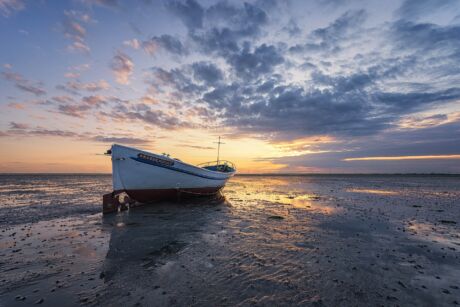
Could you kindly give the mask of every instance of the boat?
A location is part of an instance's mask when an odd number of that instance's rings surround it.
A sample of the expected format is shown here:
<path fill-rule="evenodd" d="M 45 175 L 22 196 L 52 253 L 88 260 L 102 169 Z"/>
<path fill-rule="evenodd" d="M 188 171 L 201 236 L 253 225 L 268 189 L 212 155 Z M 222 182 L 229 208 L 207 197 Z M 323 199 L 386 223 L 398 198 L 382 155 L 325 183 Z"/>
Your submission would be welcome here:
<path fill-rule="evenodd" d="M 118 196 L 126 194 L 131 202 L 148 203 L 161 200 L 174 199 L 180 198 L 182 195 L 201 196 L 217 195 L 236 171 L 234 163 L 219 158 L 221 141 L 219 137 L 217 160 L 200 164 L 195 166 L 173 158 L 166 154 L 157 154 L 130 147 L 117 144 L 113 144 L 106 154 L 111 156 L 112 162 L 112 174 L 113 192 L 105 195 L 103 199 L 103 212 L 117 211 L 119 206 L 124 207 Z"/>

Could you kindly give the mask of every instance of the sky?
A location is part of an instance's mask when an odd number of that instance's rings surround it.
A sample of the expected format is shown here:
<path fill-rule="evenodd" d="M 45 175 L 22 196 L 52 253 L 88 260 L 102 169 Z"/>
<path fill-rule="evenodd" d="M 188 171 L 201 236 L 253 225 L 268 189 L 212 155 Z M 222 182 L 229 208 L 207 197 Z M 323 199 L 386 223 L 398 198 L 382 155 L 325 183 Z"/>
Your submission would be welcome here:
<path fill-rule="evenodd" d="M 111 171 L 110 157 L 102 155 L 114 142 L 172 156 L 193 164 L 216 159 L 217 136 L 222 136 L 221 158 L 234 162 L 241 173 L 460 173 L 460 0 L 390 0 L 386 1 L 344 0 L 219 1 L 199 0 L 164 1 L 146 0 L 72 0 L 66 1 L 28 0 L 0 0 L 0 173 L 23 172 L 90 172 L 107 173 Z"/>

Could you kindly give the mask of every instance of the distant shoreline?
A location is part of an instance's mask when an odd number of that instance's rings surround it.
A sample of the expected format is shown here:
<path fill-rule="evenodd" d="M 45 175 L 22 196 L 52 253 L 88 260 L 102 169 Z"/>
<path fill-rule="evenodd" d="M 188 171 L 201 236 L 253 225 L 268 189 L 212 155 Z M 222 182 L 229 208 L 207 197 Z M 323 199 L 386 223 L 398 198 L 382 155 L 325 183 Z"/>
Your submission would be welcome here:
<path fill-rule="evenodd" d="M 456 177 L 460 176 L 460 173 L 238 173 L 234 175 L 237 176 L 253 177 L 264 176 L 283 177 L 306 176 L 323 177 L 342 176 L 405 176 L 415 176 L 424 177 L 435 176 L 452 177 Z M 0 173 L 0 176 L 27 175 L 32 175 L 36 176 L 40 175 L 55 176 L 60 176 L 77 175 L 86 176 L 90 175 L 99 176 L 108 176 L 112 173 Z"/>

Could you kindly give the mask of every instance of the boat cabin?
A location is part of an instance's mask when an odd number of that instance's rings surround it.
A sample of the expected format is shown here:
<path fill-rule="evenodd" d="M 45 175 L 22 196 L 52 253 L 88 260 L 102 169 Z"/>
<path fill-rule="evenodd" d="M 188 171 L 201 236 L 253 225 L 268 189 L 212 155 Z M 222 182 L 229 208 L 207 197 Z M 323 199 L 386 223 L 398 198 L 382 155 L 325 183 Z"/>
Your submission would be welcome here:
<path fill-rule="evenodd" d="M 213 161 L 204 163 L 197 165 L 197 166 L 208 170 L 225 173 L 231 173 L 236 171 L 236 168 L 232 162 L 224 160 L 219 160 L 221 161 Z"/>

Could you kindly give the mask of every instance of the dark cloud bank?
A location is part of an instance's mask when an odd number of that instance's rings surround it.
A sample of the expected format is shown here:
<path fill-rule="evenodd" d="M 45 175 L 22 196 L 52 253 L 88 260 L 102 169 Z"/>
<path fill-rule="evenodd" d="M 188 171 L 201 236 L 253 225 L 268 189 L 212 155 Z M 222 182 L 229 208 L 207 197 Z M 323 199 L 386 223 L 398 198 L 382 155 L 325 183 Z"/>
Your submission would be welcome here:
<path fill-rule="evenodd" d="M 337 166 L 350 171 L 353 166 L 341 159 L 352 156 L 418 155 L 459 153 L 458 139 L 446 136 L 459 131 L 458 118 L 448 125 L 436 125 L 427 129 L 405 130 L 398 125 L 401 119 L 418 112 L 432 110 L 460 100 L 459 71 L 456 64 L 460 59 L 460 24 L 443 25 L 422 21 L 423 14 L 431 14 L 431 10 L 452 7 L 452 1 L 438 1 L 437 6 L 429 1 L 405 1 L 394 14 L 395 20 L 379 25 L 368 26 L 368 13 L 364 10 L 348 10 L 344 2 L 337 6 L 344 10 L 340 16 L 325 26 L 309 31 L 303 31 L 296 26 L 292 33 L 295 22 L 291 20 L 281 28 L 290 38 L 286 42 L 274 36 L 273 20 L 277 18 L 276 6 L 268 9 L 254 4 L 237 5 L 226 1 L 205 7 L 195 0 L 169 2 L 167 8 L 182 21 L 187 30 L 187 38 L 195 52 L 206 55 L 215 62 L 195 62 L 190 68 L 186 65 L 162 72 L 177 97 L 184 97 L 184 103 L 200 105 L 208 109 L 213 116 L 217 115 L 222 126 L 231 127 L 236 135 L 250 135 L 274 141 L 287 141 L 308 136 L 327 135 L 340 140 L 340 145 L 329 153 L 282 159 L 276 162 L 326 167 L 333 161 L 340 161 Z M 379 48 L 370 48 L 360 44 L 372 35 Z M 290 72 L 293 68 L 300 71 L 301 79 L 294 81 Z M 317 150 L 326 150 L 328 145 L 318 145 Z"/>

